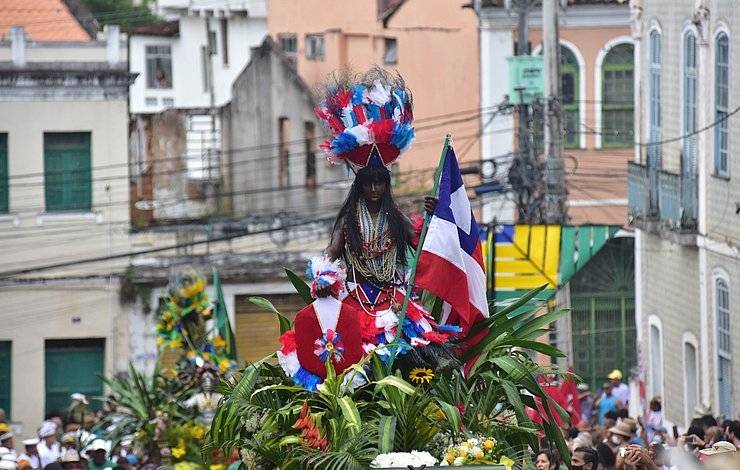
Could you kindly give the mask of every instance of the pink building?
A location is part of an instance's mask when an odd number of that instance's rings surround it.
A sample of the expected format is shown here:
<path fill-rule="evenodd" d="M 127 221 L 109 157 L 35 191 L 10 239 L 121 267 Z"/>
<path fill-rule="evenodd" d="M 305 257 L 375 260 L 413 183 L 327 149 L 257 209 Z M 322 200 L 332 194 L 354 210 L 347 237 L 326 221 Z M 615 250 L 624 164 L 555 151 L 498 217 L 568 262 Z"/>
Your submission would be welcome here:
<path fill-rule="evenodd" d="M 437 163 L 446 132 L 452 132 L 459 157 L 466 161 L 477 161 L 479 157 L 479 66 L 477 18 L 473 10 L 465 7 L 471 2 L 463 0 L 353 0 L 349 2 L 337 0 L 270 0 L 268 15 L 268 31 L 286 54 L 294 60 L 299 74 L 311 86 L 319 85 L 334 71 L 347 67 L 359 72 L 375 64 L 401 73 L 414 96 L 417 139 L 412 148 L 400 161 L 400 170 L 405 173 L 411 170 L 433 169 Z M 419 184 L 431 181 L 427 172 L 415 171 L 420 177 Z"/>

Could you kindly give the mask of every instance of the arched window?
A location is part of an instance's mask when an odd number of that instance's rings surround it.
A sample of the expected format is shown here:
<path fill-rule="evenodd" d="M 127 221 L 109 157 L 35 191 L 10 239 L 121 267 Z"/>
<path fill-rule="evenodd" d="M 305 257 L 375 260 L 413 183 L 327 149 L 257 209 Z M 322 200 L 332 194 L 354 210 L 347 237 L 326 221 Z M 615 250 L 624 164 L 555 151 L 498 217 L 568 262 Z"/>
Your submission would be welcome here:
<path fill-rule="evenodd" d="M 663 380 L 662 369 L 663 362 L 662 357 L 662 336 L 661 331 L 657 325 L 653 324 L 650 327 L 650 390 L 651 396 L 662 396 L 662 384 Z"/>
<path fill-rule="evenodd" d="M 691 31 L 687 31 L 684 36 L 683 45 L 683 100 L 682 104 L 683 124 L 683 134 L 686 136 L 683 140 L 683 149 L 682 174 L 686 176 L 694 176 L 696 165 L 695 151 L 696 153 L 696 140 L 697 120 L 696 116 L 697 106 L 697 58 L 696 35 Z"/>
<path fill-rule="evenodd" d="M 728 126 L 727 117 L 729 110 L 729 42 L 727 34 L 721 33 L 716 37 L 715 44 L 715 122 L 719 123 L 715 126 L 715 151 L 714 162 L 716 175 L 725 177 L 729 175 L 728 166 Z"/>
<path fill-rule="evenodd" d="M 604 147 L 628 147 L 634 144 L 634 104 L 633 100 L 634 94 L 634 48 L 632 44 L 623 43 L 615 46 L 607 54 L 603 61 L 602 70 L 602 140 Z"/>
<path fill-rule="evenodd" d="M 727 282 L 723 279 L 717 279 L 715 282 L 715 302 L 717 370 L 718 410 L 719 414 L 728 417 L 733 416 L 732 409 L 732 369 L 730 307 L 729 288 Z"/>
<path fill-rule="evenodd" d="M 688 427 L 688 419 L 691 418 L 698 403 L 698 389 L 697 354 L 696 347 L 691 343 L 685 340 L 683 355 L 684 362 L 683 366 L 684 374 L 684 395 L 685 399 L 684 408 L 684 414 L 686 421 Z"/>
<path fill-rule="evenodd" d="M 564 144 L 566 148 L 578 148 L 580 140 L 579 109 L 579 97 L 580 89 L 579 76 L 580 71 L 578 61 L 574 53 L 567 47 L 561 46 L 560 50 L 561 58 L 561 92 L 565 134 L 564 139 Z"/>

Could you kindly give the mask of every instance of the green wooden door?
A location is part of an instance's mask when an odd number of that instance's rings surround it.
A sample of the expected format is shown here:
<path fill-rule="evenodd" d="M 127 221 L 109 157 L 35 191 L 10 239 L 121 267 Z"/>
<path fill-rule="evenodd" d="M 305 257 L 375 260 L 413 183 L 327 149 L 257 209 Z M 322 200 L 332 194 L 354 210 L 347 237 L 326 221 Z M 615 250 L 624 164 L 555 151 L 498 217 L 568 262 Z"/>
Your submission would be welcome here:
<path fill-rule="evenodd" d="M 103 395 L 103 384 L 100 376 L 104 371 L 104 339 L 85 339 L 83 340 L 47 340 L 45 351 L 45 381 L 46 399 L 45 406 L 46 412 L 53 410 L 65 411 L 70 406 L 70 394 L 77 392 L 85 394 L 89 398 Z M 101 405 L 96 401 L 90 401 L 90 409 L 98 409 Z"/>
<path fill-rule="evenodd" d="M 7 213 L 9 210 L 9 205 L 8 162 L 7 133 L 0 133 L 0 213 Z"/>
<path fill-rule="evenodd" d="M 91 165 L 91 133 L 44 133 L 44 142 L 45 201 L 47 212 L 60 211 L 90 211 L 92 202 Z"/>
<path fill-rule="evenodd" d="M 571 315 L 574 359 L 574 369 L 595 390 L 600 387 L 609 372 L 614 369 L 619 369 L 627 376 L 629 372 L 636 364 L 636 333 L 634 313 L 634 294 L 630 292 L 573 294 L 571 299 L 572 311 Z"/>
<path fill-rule="evenodd" d="M 12 343 L 9 341 L 0 341 L 0 408 L 5 410 L 7 418 L 11 419 L 11 347 Z"/>

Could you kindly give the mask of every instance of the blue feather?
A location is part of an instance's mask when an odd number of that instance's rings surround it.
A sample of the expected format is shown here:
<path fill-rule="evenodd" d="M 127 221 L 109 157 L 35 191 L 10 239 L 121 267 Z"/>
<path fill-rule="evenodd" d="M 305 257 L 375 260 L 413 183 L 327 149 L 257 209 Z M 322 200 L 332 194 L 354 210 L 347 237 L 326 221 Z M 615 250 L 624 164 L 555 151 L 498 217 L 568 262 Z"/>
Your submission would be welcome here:
<path fill-rule="evenodd" d="M 391 143 L 398 148 L 402 150 L 406 149 L 408 147 L 415 137 L 415 133 L 414 128 L 409 125 L 396 123 L 393 129 L 391 139 Z"/>
<path fill-rule="evenodd" d="M 305 388 L 309 391 L 314 392 L 317 390 L 317 385 L 323 381 L 320 377 L 301 367 L 296 373 L 293 377 L 293 381 L 297 384 Z"/>
<path fill-rule="evenodd" d="M 374 121 L 379 121 L 381 118 L 380 109 L 377 105 L 373 104 L 367 104 L 366 107 L 368 118 L 372 119 Z"/>
<path fill-rule="evenodd" d="M 331 148 L 334 152 L 339 154 L 347 152 L 352 150 L 358 147 L 358 143 L 356 139 L 351 133 L 343 132 L 335 137 L 331 143 Z"/>
<path fill-rule="evenodd" d="M 352 103 L 354 105 L 359 105 L 363 104 L 365 87 L 362 85 L 356 85 L 353 90 Z"/>

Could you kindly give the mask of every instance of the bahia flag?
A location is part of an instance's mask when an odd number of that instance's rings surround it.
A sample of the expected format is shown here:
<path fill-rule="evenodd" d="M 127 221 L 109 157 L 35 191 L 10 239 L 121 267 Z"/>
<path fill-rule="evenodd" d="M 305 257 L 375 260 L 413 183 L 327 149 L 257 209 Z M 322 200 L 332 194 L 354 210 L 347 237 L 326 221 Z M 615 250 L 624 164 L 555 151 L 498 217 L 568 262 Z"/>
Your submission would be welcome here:
<path fill-rule="evenodd" d="M 445 302 L 445 316 L 442 323 L 459 324 L 465 332 L 471 326 L 489 315 L 486 293 L 486 280 L 479 229 L 472 212 L 453 148 L 448 146 L 442 169 L 438 193 L 438 203 L 428 227 L 417 266 L 415 285 L 431 292 Z"/>

